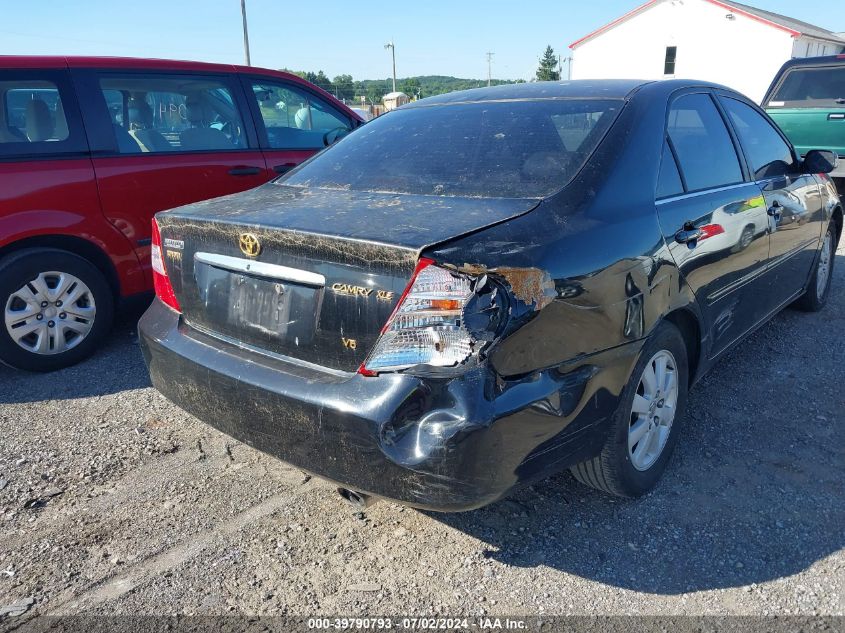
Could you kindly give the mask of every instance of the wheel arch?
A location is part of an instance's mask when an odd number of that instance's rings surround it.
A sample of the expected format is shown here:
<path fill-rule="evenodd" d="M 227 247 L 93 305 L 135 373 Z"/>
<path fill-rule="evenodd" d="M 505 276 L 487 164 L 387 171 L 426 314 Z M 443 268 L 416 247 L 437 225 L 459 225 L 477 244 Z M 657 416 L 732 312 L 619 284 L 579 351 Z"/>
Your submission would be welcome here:
<path fill-rule="evenodd" d="M 56 234 L 39 235 L 23 238 L 0 248 L 0 259 L 19 251 L 34 248 L 49 248 L 69 252 L 85 259 L 100 270 L 106 278 L 115 300 L 119 299 L 121 292 L 120 280 L 114 263 L 105 251 L 91 241 L 75 236 Z"/>
<path fill-rule="evenodd" d="M 838 245 L 842 234 L 843 226 L 843 211 L 841 206 L 837 206 L 834 210 L 831 218 L 836 228 L 836 241 Z"/>
<path fill-rule="evenodd" d="M 674 325 L 680 331 L 686 345 L 689 367 L 689 384 L 691 385 L 696 381 L 699 371 L 702 367 L 701 359 L 702 355 L 702 330 L 698 317 L 688 308 L 678 308 L 667 314 L 663 319 Z"/>

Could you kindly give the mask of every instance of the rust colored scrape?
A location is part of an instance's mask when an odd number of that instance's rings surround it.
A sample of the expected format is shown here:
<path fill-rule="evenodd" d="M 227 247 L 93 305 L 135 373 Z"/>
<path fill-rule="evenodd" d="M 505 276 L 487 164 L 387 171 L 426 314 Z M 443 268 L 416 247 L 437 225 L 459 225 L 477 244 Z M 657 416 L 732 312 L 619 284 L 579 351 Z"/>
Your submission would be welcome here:
<path fill-rule="evenodd" d="M 482 265 L 470 264 L 465 264 L 457 270 L 465 273 L 474 275 L 491 274 L 502 278 L 507 282 L 514 296 L 527 304 L 535 306 L 535 310 L 539 310 L 552 302 L 556 295 L 554 282 L 548 272 L 534 267 L 521 268 L 511 267 L 504 267 L 488 268 Z"/>

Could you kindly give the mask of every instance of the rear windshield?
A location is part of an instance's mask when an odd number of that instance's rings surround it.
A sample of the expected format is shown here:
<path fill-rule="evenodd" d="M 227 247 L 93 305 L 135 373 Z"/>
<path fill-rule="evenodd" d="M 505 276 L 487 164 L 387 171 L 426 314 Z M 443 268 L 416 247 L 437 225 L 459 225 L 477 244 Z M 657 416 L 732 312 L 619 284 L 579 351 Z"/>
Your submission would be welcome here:
<path fill-rule="evenodd" d="M 518 198 L 547 196 L 566 185 L 593 151 L 615 118 L 623 102 L 618 100 L 548 99 L 544 100 L 472 103 L 399 109 L 373 120 L 282 179 L 285 185 L 429 195 Z"/>
<path fill-rule="evenodd" d="M 797 68 L 787 72 L 767 105 L 771 107 L 836 107 L 845 107 L 845 65 L 811 68 Z"/>

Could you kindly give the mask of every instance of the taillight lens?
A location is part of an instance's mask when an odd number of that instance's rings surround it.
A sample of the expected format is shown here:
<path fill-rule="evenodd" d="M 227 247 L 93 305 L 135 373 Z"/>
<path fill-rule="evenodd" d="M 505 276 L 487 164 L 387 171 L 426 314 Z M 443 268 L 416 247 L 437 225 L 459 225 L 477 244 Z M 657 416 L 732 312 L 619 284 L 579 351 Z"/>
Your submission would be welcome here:
<path fill-rule="evenodd" d="M 465 314 L 468 304 L 473 296 L 473 281 L 470 277 L 458 274 L 437 266 L 430 259 L 421 259 L 407 288 L 403 294 L 368 358 L 358 372 L 371 376 L 383 371 L 393 371 L 421 365 L 433 367 L 453 367 L 465 361 L 476 351 L 478 341 L 466 327 Z"/>
<path fill-rule="evenodd" d="M 724 227 L 719 224 L 706 224 L 699 227 L 701 234 L 699 241 L 702 241 L 716 236 L 725 233 Z"/>
<path fill-rule="evenodd" d="M 153 274 L 154 288 L 156 296 L 166 305 L 176 311 L 181 313 L 181 309 L 166 271 L 161 242 L 161 238 L 159 228 L 155 218 L 152 221 L 152 239 L 151 254 Z"/>

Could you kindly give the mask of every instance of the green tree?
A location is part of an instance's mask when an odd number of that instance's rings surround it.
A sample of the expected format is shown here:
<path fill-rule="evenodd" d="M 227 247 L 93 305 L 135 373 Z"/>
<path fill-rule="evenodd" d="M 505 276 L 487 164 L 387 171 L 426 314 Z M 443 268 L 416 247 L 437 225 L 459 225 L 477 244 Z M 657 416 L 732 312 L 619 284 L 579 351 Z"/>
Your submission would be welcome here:
<path fill-rule="evenodd" d="M 388 92 L 382 83 L 374 81 L 368 85 L 366 95 L 369 101 L 374 104 L 380 104 L 384 95 Z"/>
<path fill-rule="evenodd" d="M 345 100 L 351 100 L 355 95 L 355 84 L 351 75 L 345 74 L 334 77 L 333 82 L 338 98 Z"/>
<path fill-rule="evenodd" d="M 421 92 L 421 85 L 419 79 L 415 78 L 409 78 L 404 80 L 400 86 L 400 90 L 409 96 L 414 97 Z"/>
<path fill-rule="evenodd" d="M 558 59 L 550 45 L 545 50 L 544 54 L 539 60 L 539 66 L 536 73 L 536 79 L 539 81 L 556 81 L 560 79 L 560 74 L 558 71 Z"/>

